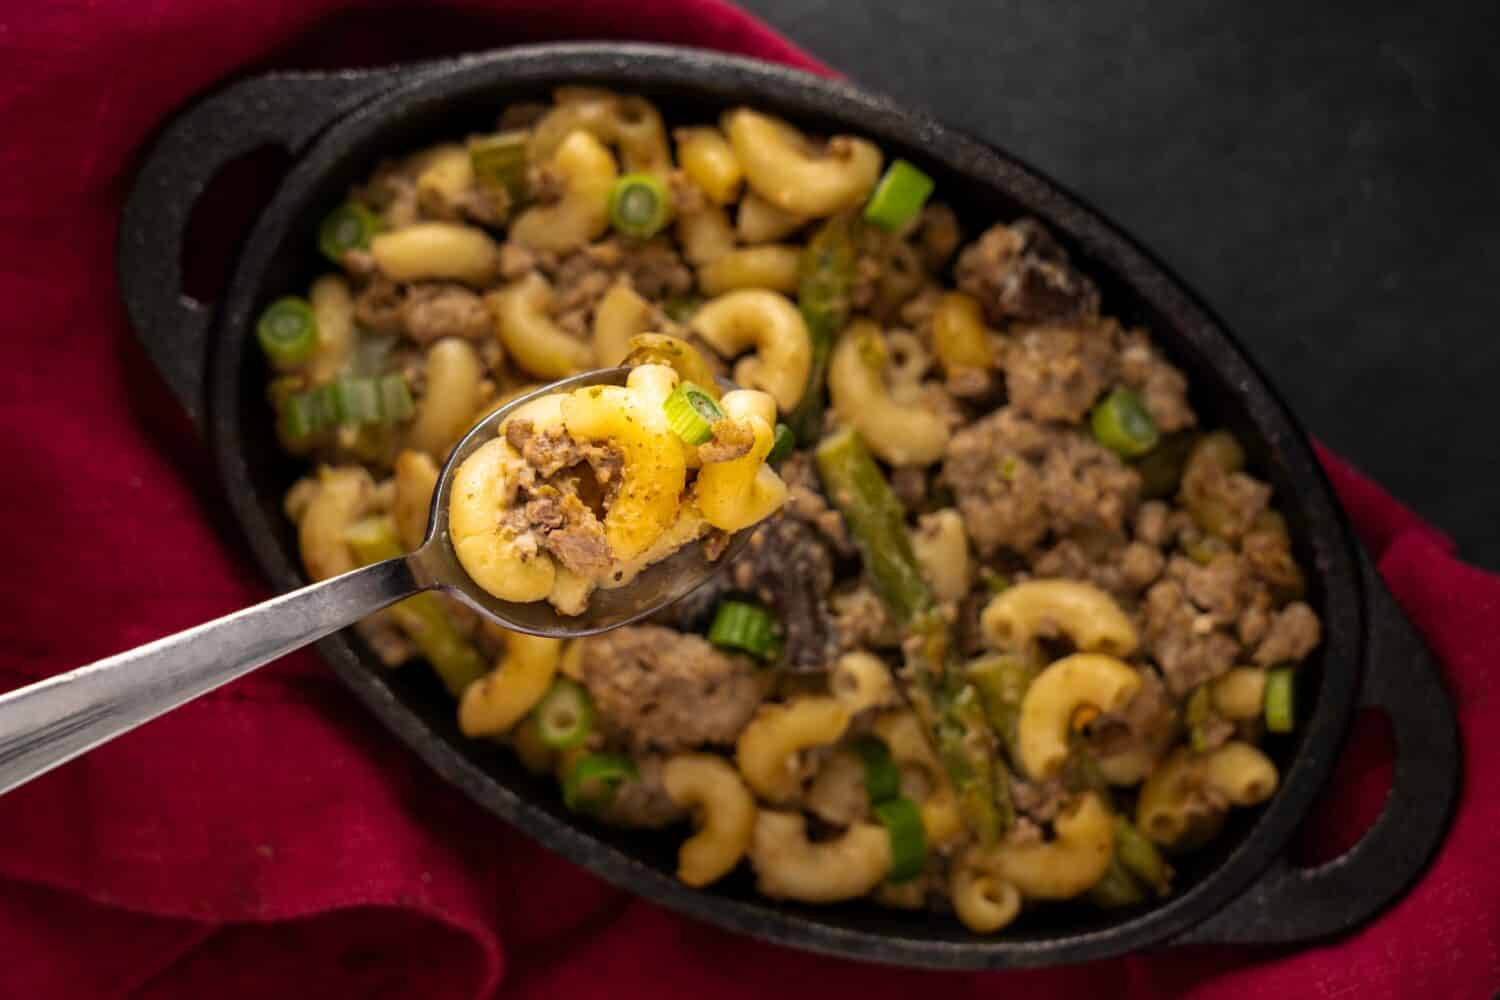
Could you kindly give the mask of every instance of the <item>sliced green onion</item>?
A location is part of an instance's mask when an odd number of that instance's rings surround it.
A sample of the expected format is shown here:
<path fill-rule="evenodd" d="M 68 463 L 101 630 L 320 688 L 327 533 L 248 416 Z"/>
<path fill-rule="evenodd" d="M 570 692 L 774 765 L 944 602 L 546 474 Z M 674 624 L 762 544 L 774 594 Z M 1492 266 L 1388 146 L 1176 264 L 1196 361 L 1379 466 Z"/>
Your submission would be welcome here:
<path fill-rule="evenodd" d="M 1145 895 L 1142 887 L 1123 866 L 1117 854 L 1111 858 L 1109 867 L 1103 877 L 1088 890 L 1087 897 L 1090 902 L 1103 909 L 1114 909 L 1137 904 L 1144 901 Z"/>
<path fill-rule="evenodd" d="M 284 402 L 281 408 L 282 426 L 287 437 L 293 440 L 301 440 L 316 434 L 324 428 L 321 400 L 317 392 L 302 392 L 289 397 Z"/>
<path fill-rule="evenodd" d="M 318 340 L 317 326 L 311 306 L 305 299 L 289 295 L 274 302 L 263 312 L 257 325 L 257 337 L 263 350 L 272 364 L 279 368 L 295 367 L 308 359 L 316 347 Z"/>
<path fill-rule="evenodd" d="M 513 202 L 518 203 L 525 199 L 527 191 L 527 153 L 528 135 L 525 130 L 516 130 L 471 139 L 468 144 L 470 161 L 476 177 L 483 183 L 505 190 Z"/>
<path fill-rule="evenodd" d="M 609 194 L 608 212 L 611 223 L 619 232 L 632 237 L 649 238 L 661 230 L 670 219 L 670 195 L 663 182 L 653 175 L 644 173 L 631 173 L 618 178 Z"/>
<path fill-rule="evenodd" d="M 703 297 L 690 295 L 671 296 L 662 304 L 663 312 L 673 321 L 682 324 L 688 323 L 703 303 Z"/>
<path fill-rule="evenodd" d="M 373 236 L 382 228 L 383 223 L 381 217 L 358 202 L 347 201 L 336 208 L 326 216 L 319 227 L 318 242 L 320 251 L 335 264 L 341 264 L 344 255 L 348 250 L 367 249 Z"/>
<path fill-rule="evenodd" d="M 1267 671 L 1264 692 L 1264 713 L 1267 730 L 1278 733 L 1290 732 L 1294 728 L 1295 716 L 1295 693 L 1294 674 L 1292 668 L 1279 668 Z"/>
<path fill-rule="evenodd" d="M 875 805 L 898 797 L 900 793 L 900 776 L 886 744 L 876 737 L 868 736 L 856 741 L 853 748 L 860 756 L 865 768 L 866 787 L 871 805 Z"/>
<path fill-rule="evenodd" d="M 415 409 L 410 391 L 404 376 L 393 374 L 380 377 L 378 383 L 383 423 L 390 424 L 402 422 L 412 418 Z"/>
<path fill-rule="evenodd" d="M 796 445 L 796 438 L 790 427 L 784 423 L 778 422 L 775 427 L 773 444 L 764 461 L 770 464 L 778 464 L 792 453 Z"/>
<path fill-rule="evenodd" d="M 672 430 L 684 441 L 692 445 L 702 445 L 713 437 L 713 425 L 724 418 L 723 412 L 710 394 L 693 382 L 684 381 L 679 384 L 664 402 L 663 409 Z"/>
<path fill-rule="evenodd" d="M 380 422 L 381 418 L 380 394 L 375 379 L 366 377 L 343 378 L 331 385 L 336 421 L 344 426 L 356 426 Z"/>
<path fill-rule="evenodd" d="M 634 760 L 622 754 L 605 752 L 586 755 L 578 760 L 563 783 L 563 803 L 572 811 L 597 811 L 607 806 L 622 783 L 639 779 L 639 773 Z"/>
<path fill-rule="evenodd" d="M 559 750 L 568 750 L 582 745 L 588 737 L 592 727 L 593 713 L 592 702 L 586 690 L 579 684 L 569 678 L 559 676 L 554 679 L 549 689 L 534 709 L 540 741 L 547 746 Z"/>
<path fill-rule="evenodd" d="M 934 182 L 930 177 L 907 161 L 898 158 L 889 167 L 877 185 L 864 210 L 864 220 L 889 231 L 899 230 L 915 218 L 934 189 Z"/>
<path fill-rule="evenodd" d="M 1158 431 L 1140 396 L 1132 390 L 1121 388 L 1113 391 L 1095 407 L 1091 416 L 1091 424 L 1094 436 L 1100 444 L 1126 458 L 1139 457 L 1152 450 L 1159 441 Z"/>
<path fill-rule="evenodd" d="M 1160 896 L 1169 894 L 1172 871 L 1155 845 L 1138 831 L 1128 819 L 1116 816 L 1114 843 L 1115 856 L 1126 870 L 1150 887 Z"/>
<path fill-rule="evenodd" d="M 762 660 L 772 659 L 779 652 L 779 643 L 775 631 L 775 623 L 769 611 L 758 605 L 736 600 L 726 600 L 719 603 L 707 638 L 711 643 L 722 648 L 742 651 Z"/>
<path fill-rule="evenodd" d="M 910 799 L 897 797 L 873 806 L 875 815 L 886 829 L 889 836 L 892 862 L 886 881 L 893 883 L 909 881 L 922 873 L 926 863 L 926 850 L 925 835 L 920 811 Z"/>

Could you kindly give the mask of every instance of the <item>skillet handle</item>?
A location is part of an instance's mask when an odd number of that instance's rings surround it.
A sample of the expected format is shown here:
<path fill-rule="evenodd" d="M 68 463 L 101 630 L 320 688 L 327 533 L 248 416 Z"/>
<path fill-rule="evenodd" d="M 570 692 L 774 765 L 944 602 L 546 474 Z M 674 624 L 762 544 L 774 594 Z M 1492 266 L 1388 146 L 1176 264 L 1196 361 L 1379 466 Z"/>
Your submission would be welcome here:
<path fill-rule="evenodd" d="M 121 293 L 131 323 L 150 358 L 194 423 L 202 428 L 206 407 L 204 392 L 212 305 L 198 302 L 182 292 L 182 261 L 187 227 L 196 204 L 213 178 L 230 162 L 261 147 L 275 144 L 295 155 L 335 120 L 407 77 L 409 68 L 327 73 L 292 72 L 267 74 L 233 83 L 195 101 L 175 114 L 154 138 L 139 167 L 123 209 L 116 245 L 116 264 Z"/>
<path fill-rule="evenodd" d="M 1342 855 L 1320 866 L 1301 870 L 1281 857 L 1253 886 L 1213 917 L 1171 943 L 1260 944 L 1301 943 L 1345 933 L 1373 918 L 1409 888 L 1432 860 L 1448 828 L 1463 773 L 1457 720 L 1437 663 L 1362 551 L 1361 565 L 1370 625 L 1367 668 L 1360 704 L 1382 709 L 1390 720 L 1396 746 L 1391 790 L 1381 813 L 1360 841 Z"/>

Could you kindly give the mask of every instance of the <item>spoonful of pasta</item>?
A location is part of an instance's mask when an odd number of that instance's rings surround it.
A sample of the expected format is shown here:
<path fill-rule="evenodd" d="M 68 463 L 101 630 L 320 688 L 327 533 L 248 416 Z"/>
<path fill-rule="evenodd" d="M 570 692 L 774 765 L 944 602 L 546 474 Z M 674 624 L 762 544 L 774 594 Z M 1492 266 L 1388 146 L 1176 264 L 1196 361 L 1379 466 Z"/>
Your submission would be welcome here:
<path fill-rule="evenodd" d="M 233 614 L 0 696 L 0 794 L 259 666 L 396 603 L 412 618 L 442 618 L 431 591 L 441 591 L 504 628 L 535 635 L 570 638 L 603 632 L 643 618 L 688 594 L 731 560 L 757 523 L 781 507 L 788 491 L 769 463 L 791 447 L 771 396 L 718 381 L 689 345 L 662 335 L 628 366 L 584 372 L 509 401 L 490 412 L 458 442 L 435 481 L 424 540 L 406 552 L 391 516 L 303 524 L 303 544 L 343 547 L 342 558 L 363 566 Z M 419 627 L 407 631 L 440 673 L 458 673 L 464 665 L 444 662 L 453 629 Z M 319 490 L 359 489 L 324 469 Z M 451 688 L 475 677 L 444 676 Z"/>

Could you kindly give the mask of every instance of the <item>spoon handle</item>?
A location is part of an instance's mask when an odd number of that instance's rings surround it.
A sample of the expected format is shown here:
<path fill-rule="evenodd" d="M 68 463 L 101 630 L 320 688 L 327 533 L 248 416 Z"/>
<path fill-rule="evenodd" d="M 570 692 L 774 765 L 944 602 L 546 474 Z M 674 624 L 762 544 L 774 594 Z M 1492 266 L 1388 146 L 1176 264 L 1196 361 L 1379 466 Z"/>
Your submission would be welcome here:
<path fill-rule="evenodd" d="M 0 794 L 274 659 L 325 636 L 423 588 L 415 582 L 404 557 L 366 566 L 0 696 Z"/>

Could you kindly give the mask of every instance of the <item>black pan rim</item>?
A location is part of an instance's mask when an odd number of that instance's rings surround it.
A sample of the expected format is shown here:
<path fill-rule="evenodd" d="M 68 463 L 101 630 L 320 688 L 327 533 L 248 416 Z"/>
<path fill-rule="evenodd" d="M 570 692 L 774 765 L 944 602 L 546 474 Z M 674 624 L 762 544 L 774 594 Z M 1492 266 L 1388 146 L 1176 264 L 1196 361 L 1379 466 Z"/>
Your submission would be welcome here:
<path fill-rule="evenodd" d="M 472 90 L 592 80 L 636 87 L 667 86 L 731 95 L 724 99 L 766 103 L 785 113 L 839 119 L 860 133 L 923 148 L 928 156 L 1024 205 L 1072 244 L 1114 269 L 1135 294 L 1175 320 L 1177 328 L 1157 335 L 1190 341 L 1233 386 L 1285 477 L 1294 485 L 1314 556 L 1312 569 L 1324 582 L 1325 651 L 1317 708 L 1307 723 L 1309 736 L 1245 839 L 1218 868 L 1169 902 L 1109 928 L 1028 941 L 978 937 L 961 942 L 836 928 L 783 911 L 771 900 L 752 904 L 694 889 L 595 838 L 585 827 L 559 821 L 489 776 L 399 702 L 342 634 L 319 645 L 340 676 L 428 765 L 483 806 L 569 859 L 615 884 L 695 918 L 790 946 L 867 961 L 946 968 L 1001 968 L 1087 961 L 1163 943 L 1215 914 L 1244 889 L 1281 853 L 1325 782 L 1352 715 L 1362 670 L 1364 615 L 1351 535 L 1305 434 L 1264 376 L 1218 319 L 1158 261 L 1094 209 L 1013 157 L 984 146 L 931 118 L 850 85 L 774 64 L 699 50 L 656 45 L 607 43 L 530 46 L 459 58 L 447 65 L 414 67 L 410 78 L 334 123 L 299 159 L 260 216 L 244 248 L 219 314 L 218 343 L 209 371 L 209 432 L 228 500 L 260 563 L 281 590 L 305 583 L 252 498 L 251 470 L 238 449 L 237 380 L 258 276 L 268 265 L 280 232 L 293 221 L 297 194 L 333 165 L 350 142 L 379 132 L 392 109 L 440 105 Z"/>

